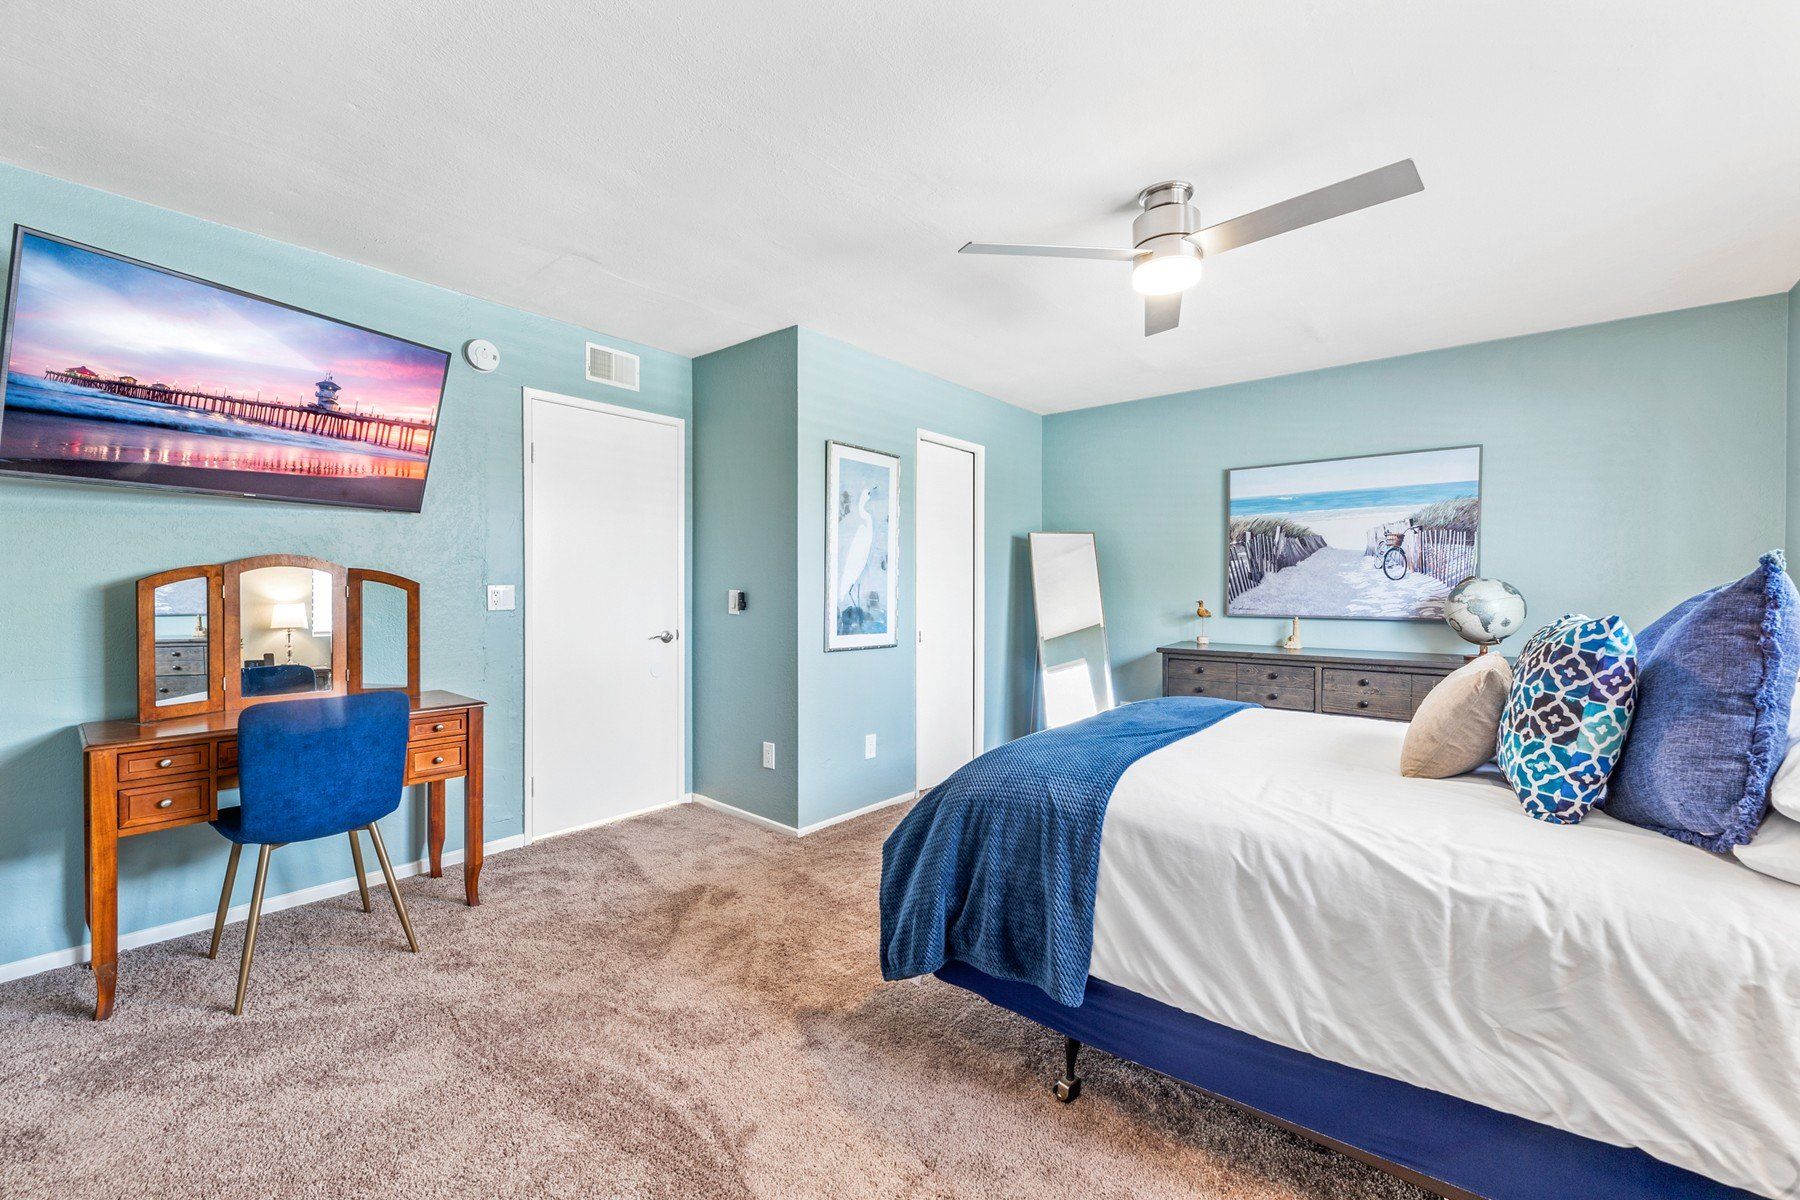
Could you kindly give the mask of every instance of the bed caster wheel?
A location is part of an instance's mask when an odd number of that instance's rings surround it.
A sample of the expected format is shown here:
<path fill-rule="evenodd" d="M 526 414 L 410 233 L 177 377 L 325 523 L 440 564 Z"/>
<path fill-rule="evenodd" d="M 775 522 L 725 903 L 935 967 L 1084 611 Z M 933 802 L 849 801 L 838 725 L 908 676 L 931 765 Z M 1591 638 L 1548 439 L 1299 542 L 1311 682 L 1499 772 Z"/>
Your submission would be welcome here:
<path fill-rule="evenodd" d="M 1081 1081 L 1077 1079 L 1058 1079 L 1053 1086 L 1053 1094 L 1058 1101 L 1065 1104 L 1073 1102 L 1079 1097 L 1081 1089 Z"/>

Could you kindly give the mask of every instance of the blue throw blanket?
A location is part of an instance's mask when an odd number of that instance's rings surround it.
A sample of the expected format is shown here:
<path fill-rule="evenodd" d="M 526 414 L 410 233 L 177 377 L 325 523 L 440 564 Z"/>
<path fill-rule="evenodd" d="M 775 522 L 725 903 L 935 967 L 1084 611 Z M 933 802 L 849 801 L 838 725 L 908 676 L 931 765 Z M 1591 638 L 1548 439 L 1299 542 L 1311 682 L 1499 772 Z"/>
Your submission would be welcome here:
<path fill-rule="evenodd" d="M 1033 984 L 1059 1003 L 1076 1007 L 1084 998 L 1092 948 L 1095 893 L 1104 813 L 1118 779 L 1137 760 L 1252 705 L 1200 697 L 1172 697 L 1130 704 L 1068 726 L 1031 735 L 985 753 L 926 794 L 884 843 L 880 894 L 882 977 L 893 980 L 934 972 L 953 959 L 973 966 L 993 977 Z"/>

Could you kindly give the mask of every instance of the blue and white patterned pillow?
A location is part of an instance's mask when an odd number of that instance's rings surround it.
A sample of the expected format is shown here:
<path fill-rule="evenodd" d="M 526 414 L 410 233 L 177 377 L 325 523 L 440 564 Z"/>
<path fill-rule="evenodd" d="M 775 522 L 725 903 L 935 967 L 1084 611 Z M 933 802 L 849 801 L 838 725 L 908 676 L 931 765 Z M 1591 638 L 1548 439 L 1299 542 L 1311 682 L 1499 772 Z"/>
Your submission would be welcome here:
<path fill-rule="evenodd" d="M 1514 679 L 1502 717 L 1497 742 L 1497 763 L 1532 817 L 1554 823 L 1576 823 L 1605 798 L 1608 779 L 1624 745 L 1634 709 L 1638 668 L 1634 638 L 1622 618 L 1565 615 L 1542 628 L 1529 640 L 1515 664 Z"/>

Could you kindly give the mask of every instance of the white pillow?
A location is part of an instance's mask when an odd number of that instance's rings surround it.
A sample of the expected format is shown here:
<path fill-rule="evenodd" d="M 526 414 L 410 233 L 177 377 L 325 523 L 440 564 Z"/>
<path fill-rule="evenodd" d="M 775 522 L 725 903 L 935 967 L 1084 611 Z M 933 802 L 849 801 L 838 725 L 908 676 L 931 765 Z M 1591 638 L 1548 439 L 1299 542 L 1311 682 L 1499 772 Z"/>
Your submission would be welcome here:
<path fill-rule="evenodd" d="M 1770 812 L 1751 841 L 1733 848 L 1732 853 L 1745 865 L 1763 874 L 1800 886 L 1800 822 L 1778 812 Z"/>
<path fill-rule="evenodd" d="M 1770 784 L 1769 803 L 1775 810 L 1793 820 L 1800 821 L 1800 753 L 1795 753 L 1795 745 L 1800 742 L 1800 688 L 1797 688 L 1790 719 L 1788 750 Z"/>

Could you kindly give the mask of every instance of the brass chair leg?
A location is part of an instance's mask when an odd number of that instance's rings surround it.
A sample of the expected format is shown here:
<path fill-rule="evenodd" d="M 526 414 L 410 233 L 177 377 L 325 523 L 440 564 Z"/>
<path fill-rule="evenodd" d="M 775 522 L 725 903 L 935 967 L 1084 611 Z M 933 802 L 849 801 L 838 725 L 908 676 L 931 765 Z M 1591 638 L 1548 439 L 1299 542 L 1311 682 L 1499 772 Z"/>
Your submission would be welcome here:
<path fill-rule="evenodd" d="M 396 910 L 409 942 L 411 951 L 416 953 L 420 948 L 409 918 L 382 839 L 375 823 L 365 827 L 369 834 Z"/>
<path fill-rule="evenodd" d="M 275 846 L 266 844 L 260 847 L 248 920 L 240 967 L 236 997 L 233 1011 L 234 1015 L 242 1015 L 246 1007 L 246 994 L 266 885 L 270 858 Z"/>
<path fill-rule="evenodd" d="M 372 912 L 372 908 L 364 862 L 357 831 L 353 829 L 347 833 L 354 863 L 362 909 L 366 913 Z"/>
<path fill-rule="evenodd" d="M 207 957 L 215 960 L 219 950 L 223 928 L 228 914 L 242 847 L 241 843 L 233 842 L 230 848 L 228 864 L 214 926 L 211 944 Z"/>

